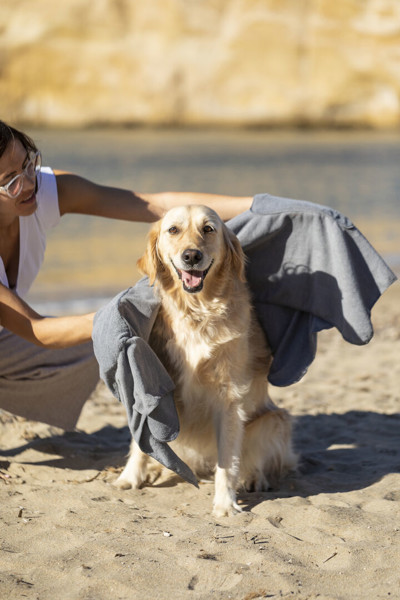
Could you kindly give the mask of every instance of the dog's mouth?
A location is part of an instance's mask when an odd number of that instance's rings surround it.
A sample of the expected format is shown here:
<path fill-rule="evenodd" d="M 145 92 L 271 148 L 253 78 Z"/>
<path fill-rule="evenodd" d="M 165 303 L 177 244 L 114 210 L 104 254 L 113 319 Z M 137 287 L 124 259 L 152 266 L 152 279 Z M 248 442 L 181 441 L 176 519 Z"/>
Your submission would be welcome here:
<path fill-rule="evenodd" d="M 178 276 L 182 282 L 183 288 L 186 292 L 191 293 L 196 293 L 200 292 L 203 288 L 204 280 L 212 265 L 215 260 L 212 260 L 208 268 L 204 270 L 186 270 L 178 269 L 174 263 L 172 259 L 170 259 L 173 266 Z"/>

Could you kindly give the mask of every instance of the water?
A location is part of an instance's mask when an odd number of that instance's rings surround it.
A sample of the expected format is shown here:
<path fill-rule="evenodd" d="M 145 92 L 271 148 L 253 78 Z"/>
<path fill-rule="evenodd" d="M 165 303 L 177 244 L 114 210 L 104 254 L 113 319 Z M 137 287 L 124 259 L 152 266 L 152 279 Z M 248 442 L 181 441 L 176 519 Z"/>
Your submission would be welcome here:
<path fill-rule="evenodd" d="M 250 196 L 262 192 L 321 203 L 337 209 L 364 227 L 363 231 L 393 267 L 398 267 L 400 252 L 400 136 L 396 134 L 369 132 L 266 131 L 238 130 L 232 131 L 120 129 L 77 131 L 29 130 L 42 151 L 45 164 L 82 175 L 98 182 L 140 191 L 188 191 Z M 29 299 L 47 313 L 69 310 L 81 311 L 94 309 L 115 293 L 133 283 L 139 276 L 135 264 L 144 247 L 147 225 L 125 223 L 83 216 L 67 215 L 50 235 L 45 263 Z"/>

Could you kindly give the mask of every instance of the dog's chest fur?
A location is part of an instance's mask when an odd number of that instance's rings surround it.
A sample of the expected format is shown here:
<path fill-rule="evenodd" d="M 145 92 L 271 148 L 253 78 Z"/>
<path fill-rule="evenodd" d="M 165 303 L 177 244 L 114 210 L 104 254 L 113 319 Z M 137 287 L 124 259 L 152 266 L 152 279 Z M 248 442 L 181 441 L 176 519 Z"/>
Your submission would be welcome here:
<path fill-rule="evenodd" d="M 172 299 L 168 297 L 163 298 L 162 305 L 154 327 L 150 343 L 169 372 L 177 387 L 175 398 L 178 403 L 186 404 L 201 403 L 205 412 L 209 403 L 214 405 L 216 398 L 239 397 L 242 393 L 242 386 L 249 384 L 242 376 L 242 371 L 246 365 L 249 352 L 250 308 L 233 317 L 228 303 L 224 301 L 215 302 L 208 305 L 198 305 L 196 309 L 184 312 L 177 307 Z M 233 350 L 239 344 L 241 349 L 241 364 L 237 364 L 231 357 L 239 354 Z"/>

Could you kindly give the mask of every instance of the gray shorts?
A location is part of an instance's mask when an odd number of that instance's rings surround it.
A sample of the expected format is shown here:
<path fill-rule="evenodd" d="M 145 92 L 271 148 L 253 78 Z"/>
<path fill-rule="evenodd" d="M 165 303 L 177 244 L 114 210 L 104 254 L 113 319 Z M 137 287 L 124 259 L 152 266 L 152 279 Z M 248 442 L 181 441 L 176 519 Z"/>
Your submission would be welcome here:
<path fill-rule="evenodd" d="M 31 420 L 41 421 L 68 430 L 74 429 L 84 404 L 94 389 L 99 379 L 99 368 L 93 353 L 92 342 L 65 349 L 47 349 L 36 346 L 3 328 L 0 332 L 0 408 Z"/>

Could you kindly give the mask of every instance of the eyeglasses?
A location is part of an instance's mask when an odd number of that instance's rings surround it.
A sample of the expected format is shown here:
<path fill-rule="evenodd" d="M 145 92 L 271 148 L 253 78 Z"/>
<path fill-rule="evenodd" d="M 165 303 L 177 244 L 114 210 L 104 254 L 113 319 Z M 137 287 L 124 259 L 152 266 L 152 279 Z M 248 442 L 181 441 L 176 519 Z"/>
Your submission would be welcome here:
<path fill-rule="evenodd" d="M 40 171 L 42 162 L 41 157 L 41 153 L 39 152 L 29 151 L 27 157 L 28 157 L 28 161 L 23 171 L 14 177 L 5 185 L 0 187 L 0 192 L 4 192 L 11 198 L 15 198 L 19 196 L 23 188 L 23 182 L 25 175 L 32 179 L 35 175 L 36 183 L 36 192 L 40 184 Z"/>

